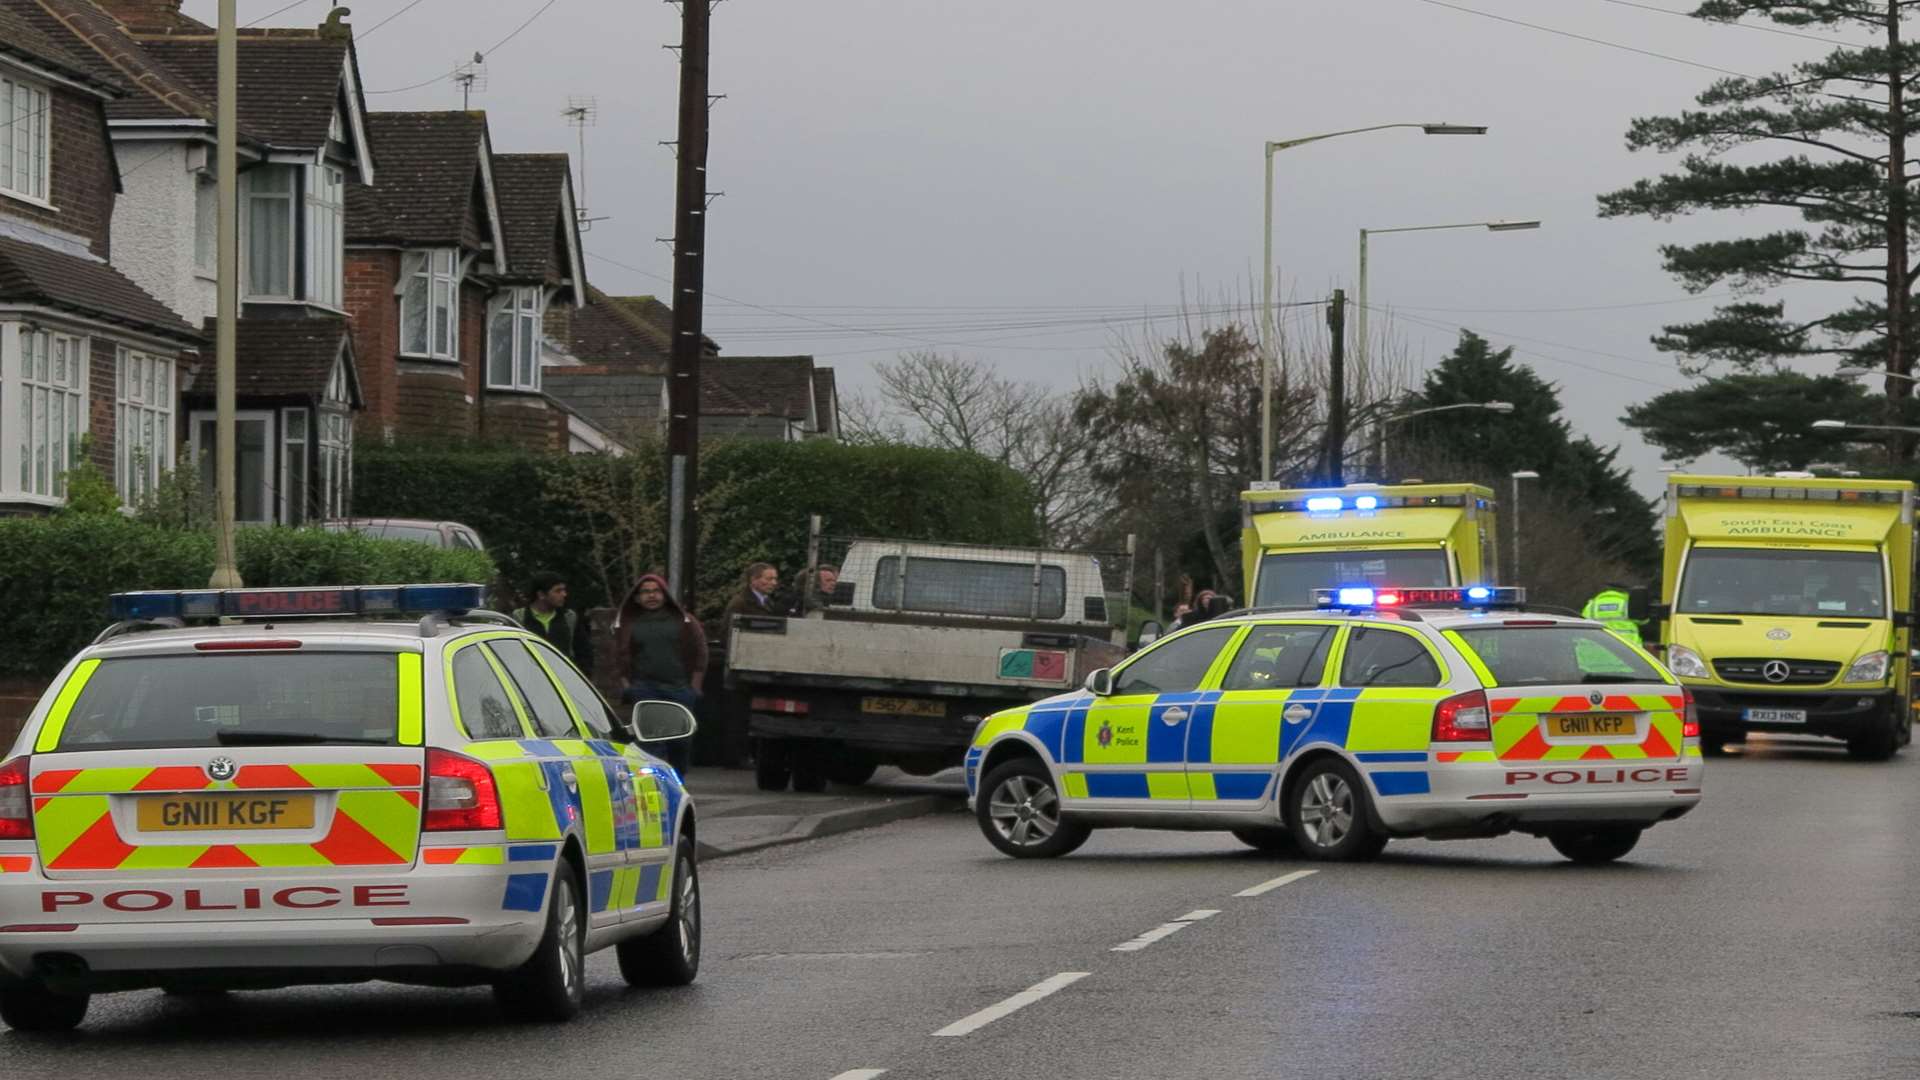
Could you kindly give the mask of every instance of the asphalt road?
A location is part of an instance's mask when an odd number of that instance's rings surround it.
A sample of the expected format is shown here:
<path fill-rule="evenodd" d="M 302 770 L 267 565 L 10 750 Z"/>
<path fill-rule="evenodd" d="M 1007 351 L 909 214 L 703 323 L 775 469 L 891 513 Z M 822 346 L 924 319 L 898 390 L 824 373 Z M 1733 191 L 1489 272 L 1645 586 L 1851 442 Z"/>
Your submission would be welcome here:
<path fill-rule="evenodd" d="M 625 990 L 608 956 L 595 958 L 587 1014 L 561 1029 L 511 1023 L 484 992 L 365 986 L 180 999 L 149 993 L 98 999 L 86 1028 L 68 1039 L 0 1035 L 0 1076 L 272 1076 L 807 1078 L 1126 1078 L 1351 1077 L 1912 1078 L 1920 1075 L 1920 843 L 1920 754 L 1886 765 L 1852 764 L 1833 750 L 1771 743 L 1709 767 L 1707 800 L 1691 817 L 1655 828 L 1625 865 L 1587 870 L 1562 862 L 1543 841 L 1397 842 L 1373 865 L 1320 867 L 1254 854 L 1227 836 L 1108 831 L 1056 863 L 1015 862 L 995 854 L 959 812 L 725 860 L 706 870 L 707 956 L 699 984 L 674 993 Z"/>

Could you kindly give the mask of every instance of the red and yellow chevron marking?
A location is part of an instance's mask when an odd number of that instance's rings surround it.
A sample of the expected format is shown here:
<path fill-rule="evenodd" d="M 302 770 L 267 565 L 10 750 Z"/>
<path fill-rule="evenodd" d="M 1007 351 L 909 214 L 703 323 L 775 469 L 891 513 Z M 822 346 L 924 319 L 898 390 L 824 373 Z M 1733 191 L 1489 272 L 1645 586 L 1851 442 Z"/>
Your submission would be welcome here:
<path fill-rule="evenodd" d="M 65 794 L 35 798 L 35 823 L 43 864 L 48 871 L 229 869 L 266 867 L 391 866 L 411 864 L 419 836 L 421 794 L 418 790 L 340 790 L 329 834 L 317 842 L 301 844 L 275 843 L 211 845 L 184 843 L 130 845 L 120 836 L 113 821 L 109 794 Z M 304 766 L 300 769 L 340 767 L 336 766 Z"/>
<path fill-rule="evenodd" d="M 1584 696 L 1512 698 L 1496 698 L 1489 701 L 1494 720 L 1494 739 L 1497 759 L 1507 761 L 1635 760 L 1679 758 L 1682 745 L 1684 699 L 1678 695 L 1608 695 L 1597 706 Z M 1647 737 L 1639 744 L 1551 745 L 1542 733 L 1540 724 L 1543 714 L 1646 712 L 1650 717 Z"/>
<path fill-rule="evenodd" d="M 241 767 L 231 781 L 213 782 L 199 766 L 170 766 L 146 768 L 98 768 L 71 770 L 43 770 L 33 778 L 32 790 L 37 795 L 119 794 L 153 791 L 350 789 L 419 788 L 422 780 L 421 766 L 412 763 L 251 765 Z"/>
<path fill-rule="evenodd" d="M 33 860 L 31 856 L 0 856 L 0 874 L 24 874 L 32 872 Z"/>
<path fill-rule="evenodd" d="M 426 848 L 422 850 L 422 861 L 429 865 L 504 865 L 506 858 L 506 848 L 499 846 L 482 846 L 478 847 L 446 847 Z"/>

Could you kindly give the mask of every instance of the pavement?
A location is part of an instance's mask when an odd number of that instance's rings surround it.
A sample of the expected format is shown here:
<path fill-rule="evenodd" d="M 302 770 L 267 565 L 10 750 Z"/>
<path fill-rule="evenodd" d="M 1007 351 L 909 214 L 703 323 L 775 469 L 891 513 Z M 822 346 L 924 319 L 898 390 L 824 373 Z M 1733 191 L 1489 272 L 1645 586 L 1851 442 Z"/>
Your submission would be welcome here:
<path fill-rule="evenodd" d="M 757 788 L 752 771 L 696 767 L 685 778 L 698 810 L 699 857 L 707 861 L 881 825 L 923 815 L 964 810 L 965 787 L 962 770 L 955 769 L 921 779 L 888 767 L 880 770 L 868 784 L 855 787 L 833 785 L 825 793 L 763 792 Z"/>
<path fill-rule="evenodd" d="M 587 1009 L 565 1027 L 515 1022 L 482 990 L 438 990 L 374 984 L 185 998 L 143 992 L 98 998 L 85 1029 L 62 1039 L 0 1034 L 0 1076 L 300 1077 L 657 1076 L 688 1080 L 1133 1080 L 1229 1080 L 1327 1076 L 1422 1080 L 1790 1080 L 1907 1080 L 1920 1075 L 1920 937 L 1912 929 L 1919 884 L 1920 753 L 1885 764 L 1850 763 L 1833 743 L 1756 742 L 1745 754 L 1708 763 L 1706 800 L 1690 817 L 1656 827 L 1622 865 L 1578 868 L 1528 836 L 1447 843 L 1397 841 L 1373 864 L 1319 865 L 1252 852 L 1227 835 L 1109 830 L 1059 861 L 1014 861 L 993 851 L 964 813 L 942 813 L 735 855 L 702 868 L 705 949 L 699 982 L 673 991 L 627 989 L 609 952 L 590 957 Z"/>

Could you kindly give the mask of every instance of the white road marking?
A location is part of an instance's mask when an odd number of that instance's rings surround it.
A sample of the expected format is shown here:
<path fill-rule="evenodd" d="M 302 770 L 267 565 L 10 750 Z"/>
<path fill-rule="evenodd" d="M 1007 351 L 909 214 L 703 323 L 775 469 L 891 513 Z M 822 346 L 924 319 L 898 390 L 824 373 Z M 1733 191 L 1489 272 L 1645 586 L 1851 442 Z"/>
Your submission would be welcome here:
<path fill-rule="evenodd" d="M 1198 909 L 1160 926 L 1114 948 L 1109 951 L 1139 951 L 1185 928 L 1193 923 L 1220 914 L 1216 909 Z"/>
<path fill-rule="evenodd" d="M 832 1080 L 872 1080 L 883 1075 L 888 1070 L 884 1069 L 856 1069 L 845 1072 L 832 1078 Z"/>
<path fill-rule="evenodd" d="M 1317 873 L 1316 870 L 1309 869 L 1289 873 L 1243 890 L 1235 894 L 1236 897 L 1256 897 Z"/>
<path fill-rule="evenodd" d="M 1180 922 L 1196 922 L 1220 914 L 1219 910 L 1209 909 L 1200 909 L 1182 916 L 1173 921 Z"/>
<path fill-rule="evenodd" d="M 1046 979 L 1032 987 L 935 1032 L 932 1037 L 955 1037 L 964 1036 L 1030 1005 L 1034 1004 L 1091 974 L 1087 972 L 1063 972 Z"/>

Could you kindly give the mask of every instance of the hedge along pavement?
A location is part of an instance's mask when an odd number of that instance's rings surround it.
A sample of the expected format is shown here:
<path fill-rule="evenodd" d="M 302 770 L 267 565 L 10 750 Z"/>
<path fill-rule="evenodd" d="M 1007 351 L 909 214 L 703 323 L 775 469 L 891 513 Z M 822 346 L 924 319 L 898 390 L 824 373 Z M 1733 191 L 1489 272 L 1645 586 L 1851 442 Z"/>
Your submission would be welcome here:
<path fill-rule="evenodd" d="M 703 613 L 716 613 L 737 589 L 745 566 L 757 560 L 775 564 L 789 583 L 804 566 L 809 515 L 820 514 L 829 533 L 994 544 L 1037 543 L 1032 490 L 1026 479 L 996 461 L 971 453 L 894 445 L 857 446 L 822 439 L 795 443 L 729 440 L 702 443 L 699 467 L 699 600 Z M 354 514 L 369 517 L 414 517 L 464 522 L 479 532 L 507 582 L 518 588 L 535 572 L 548 569 L 568 578 L 573 607 L 605 605 L 640 572 L 665 564 L 664 450 L 651 440 L 626 457 L 539 454 L 510 448 L 405 444 L 355 446 Z"/>
<path fill-rule="evenodd" d="M 119 591 L 203 588 L 213 572 L 215 544 L 211 533 L 160 528 L 111 515 L 75 515 L 0 520 L 0 639 L 9 646 L 0 652 L 0 675 L 50 677 L 109 623 L 108 596 Z M 488 582 L 495 572 L 489 558 L 477 552 L 441 550 L 417 543 L 381 540 L 311 529 L 247 528 L 238 531 L 237 552 L 240 573 L 248 586 L 305 586 L 423 582 Z"/>

